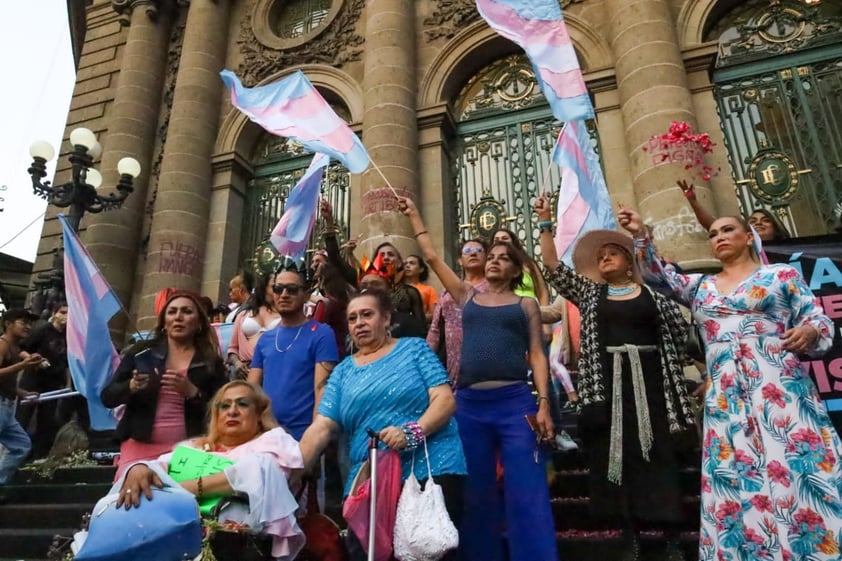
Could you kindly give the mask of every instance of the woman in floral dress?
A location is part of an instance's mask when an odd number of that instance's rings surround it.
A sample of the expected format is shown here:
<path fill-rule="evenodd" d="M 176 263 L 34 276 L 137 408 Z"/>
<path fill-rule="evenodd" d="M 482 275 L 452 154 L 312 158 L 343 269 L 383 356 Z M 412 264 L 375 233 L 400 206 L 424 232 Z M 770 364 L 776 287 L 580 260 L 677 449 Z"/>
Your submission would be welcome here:
<path fill-rule="evenodd" d="M 743 220 L 729 216 L 714 221 L 709 230 L 710 246 L 724 269 L 717 275 L 681 275 L 663 268 L 638 214 L 623 208 L 618 222 L 634 235 L 637 255 L 646 281 L 691 308 L 704 333 L 709 378 L 705 401 L 700 548 L 701 561 L 816 561 L 839 560 L 842 535 L 842 469 L 839 465 L 842 447 L 814 385 L 796 354 L 825 352 L 832 343 L 833 327 L 799 273 L 789 265 L 761 265 L 753 252 L 751 231 Z"/>

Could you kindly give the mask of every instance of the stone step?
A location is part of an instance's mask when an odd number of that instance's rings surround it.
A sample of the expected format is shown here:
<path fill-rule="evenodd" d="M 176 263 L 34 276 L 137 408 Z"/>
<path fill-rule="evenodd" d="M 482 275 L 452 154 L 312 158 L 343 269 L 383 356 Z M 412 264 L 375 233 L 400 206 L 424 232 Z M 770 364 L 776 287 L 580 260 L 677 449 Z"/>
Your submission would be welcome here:
<path fill-rule="evenodd" d="M 15 484 L 4 486 L 0 494 L 4 497 L 6 504 L 20 503 L 25 504 L 50 504 L 59 502 L 86 503 L 92 505 L 102 497 L 106 495 L 111 486 L 111 483 L 90 483 L 60 484 L 35 483 L 31 484 Z"/>
<path fill-rule="evenodd" d="M 11 481 L 12 484 L 29 484 L 33 483 L 42 484 L 66 484 L 89 483 L 112 483 L 117 468 L 113 466 L 84 466 L 82 467 L 72 467 L 56 469 L 52 474 L 46 477 L 40 475 L 36 472 L 28 469 L 19 470 Z"/>
<path fill-rule="evenodd" d="M 567 469 L 556 471 L 550 475 L 550 492 L 552 497 L 573 497 L 587 495 L 589 486 L 589 471 L 586 467 L 577 469 Z M 700 493 L 701 479 L 700 470 L 696 467 L 685 467 L 680 470 L 680 482 L 682 494 L 693 495 Z"/>
<path fill-rule="evenodd" d="M 95 502 L 86 502 L 82 503 L 42 504 L 8 504 L 0 506 L 0 528 L 5 530 L 20 529 L 31 529 L 45 526 L 77 528 L 81 527 L 83 516 L 91 511 Z"/>
<path fill-rule="evenodd" d="M 61 528 L 53 527 L 30 529 L 22 529 L 18 528 L 12 529 L 0 528 L 0 544 L 2 544 L 2 555 L 15 560 L 34 560 L 45 559 L 55 539 L 59 536 L 60 544 L 64 544 L 75 532 L 79 531 L 79 525 L 73 527 Z"/>
<path fill-rule="evenodd" d="M 566 452 L 558 451 L 553 451 L 550 456 L 555 471 L 579 470 L 587 468 L 587 460 L 584 450 L 584 445 L 579 441 L 580 446 L 579 450 Z M 701 465 L 701 450 L 689 448 L 677 451 L 677 461 L 679 466 L 698 469 Z"/>
<path fill-rule="evenodd" d="M 601 531 L 612 530 L 612 527 L 601 521 L 592 519 L 590 515 L 590 499 L 585 496 L 580 497 L 558 497 L 551 499 L 551 503 L 555 525 L 557 531 Z M 700 496 L 685 496 L 682 502 L 685 520 L 681 527 L 689 531 L 697 530 L 699 526 L 700 508 Z"/>
<path fill-rule="evenodd" d="M 560 560 L 565 561 L 613 561 L 619 559 L 628 546 L 618 530 L 608 532 L 561 532 L 557 534 L 557 545 Z M 666 541 L 662 533 L 658 532 L 644 532 L 641 536 L 641 559 L 647 561 L 655 561 L 663 559 Z M 698 532 L 683 532 L 680 537 L 681 544 L 686 560 L 698 559 Z"/>

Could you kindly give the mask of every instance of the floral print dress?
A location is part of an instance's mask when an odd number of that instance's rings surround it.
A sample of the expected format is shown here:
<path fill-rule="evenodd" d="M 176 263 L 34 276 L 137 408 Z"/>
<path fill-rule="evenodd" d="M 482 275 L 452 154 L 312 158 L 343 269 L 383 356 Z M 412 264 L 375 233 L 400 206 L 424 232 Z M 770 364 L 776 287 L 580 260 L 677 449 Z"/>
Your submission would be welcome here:
<path fill-rule="evenodd" d="M 662 265 L 649 239 L 635 239 L 637 257 L 647 283 L 690 307 L 701 329 L 706 348 L 707 370 L 712 382 L 706 394 L 702 465 L 700 561 L 814 561 L 839 560 L 842 537 L 842 445 L 811 379 L 796 355 L 782 349 L 781 335 L 790 328 L 809 324 L 821 332 L 816 351 L 825 352 L 832 343 L 833 327 L 799 273 L 788 265 L 763 265 L 726 295 L 716 290 L 716 275 L 681 275 Z"/>

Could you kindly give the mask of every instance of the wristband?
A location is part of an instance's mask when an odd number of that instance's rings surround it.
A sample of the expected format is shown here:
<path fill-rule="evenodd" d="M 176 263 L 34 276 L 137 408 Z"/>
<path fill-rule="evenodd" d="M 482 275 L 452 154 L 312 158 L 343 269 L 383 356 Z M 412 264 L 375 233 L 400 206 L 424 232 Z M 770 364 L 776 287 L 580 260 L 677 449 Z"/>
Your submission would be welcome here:
<path fill-rule="evenodd" d="M 400 427 L 403 431 L 407 442 L 406 447 L 407 450 L 413 450 L 425 441 L 425 436 L 420 426 L 417 422 L 407 422 Z"/>
<path fill-rule="evenodd" d="M 421 230 L 423 231 L 414 234 L 414 236 L 416 239 L 421 236 L 428 233 L 428 231 L 426 230 Z"/>
<path fill-rule="evenodd" d="M 542 400 L 546 400 L 548 403 L 549 405 L 550 400 L 548 396 L 539 396 L 538 395 L 537 402 L 539 405 Z"/>
<path fill-rule="evenodd" d="M 539 221 L 538 224 L 539 229 L 550 228 L 552 228 L 553 224 L 554 223 L 550 220 L 546 221 Z"/>

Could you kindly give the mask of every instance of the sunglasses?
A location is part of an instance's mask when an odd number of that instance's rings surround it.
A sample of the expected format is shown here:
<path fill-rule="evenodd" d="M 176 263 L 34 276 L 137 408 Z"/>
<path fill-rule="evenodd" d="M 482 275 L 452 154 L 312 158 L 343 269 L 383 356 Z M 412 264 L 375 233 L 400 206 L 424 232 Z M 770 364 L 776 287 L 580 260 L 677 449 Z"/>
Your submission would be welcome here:
<path fill-rule="evenodd" d="M 220 411 L 226 411 L 230 409 L 235 406 L 239 409 L 249 409 L 253 407 L 253 401 L 247 398 L 237 398 L 233 400 L 220 401 L 216 405 L 216 409 Z"/>
<path fill-rule="evenodd" d="M 272 287 L 274 294 L 281 295 L 285 291 L 291 296 L 297 296 L 305 288 L 301 285 L 297 284 L 274 284 Z"/>
<path fill-rule="evenodd" d="M 464 255 L 479 254 L 484 252 L 484 248 L 480 247 L 473 247 L 467 246 L 462 249 L 462 252 Z"/>

